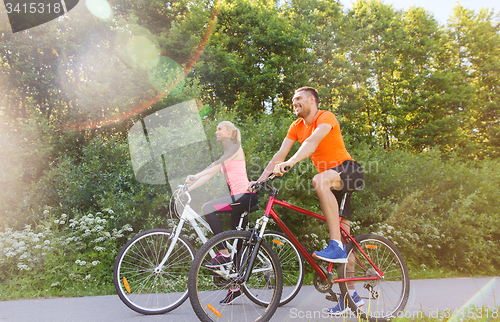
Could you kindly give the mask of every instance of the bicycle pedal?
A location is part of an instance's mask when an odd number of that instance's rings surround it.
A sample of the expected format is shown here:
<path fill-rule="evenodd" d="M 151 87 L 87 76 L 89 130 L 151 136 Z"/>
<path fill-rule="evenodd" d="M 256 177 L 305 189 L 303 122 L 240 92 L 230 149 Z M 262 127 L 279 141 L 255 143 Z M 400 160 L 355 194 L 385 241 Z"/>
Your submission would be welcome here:
<path fill-rule="evenodd" d="M 333 302 L 339 302 L 339 300 L 336 294 L 333 295 L 335 296 L 329 295 L 328 296 L 327 294 L 326 299 Z"/>
<path fill-rule="evenodd" d="M 228 280 L 230 278 L 228 274 L 224 272 L 223 272 L 220 270 L 214 270 L 213 273 L 218 276 L 220 276 L 225 279 Z"/>

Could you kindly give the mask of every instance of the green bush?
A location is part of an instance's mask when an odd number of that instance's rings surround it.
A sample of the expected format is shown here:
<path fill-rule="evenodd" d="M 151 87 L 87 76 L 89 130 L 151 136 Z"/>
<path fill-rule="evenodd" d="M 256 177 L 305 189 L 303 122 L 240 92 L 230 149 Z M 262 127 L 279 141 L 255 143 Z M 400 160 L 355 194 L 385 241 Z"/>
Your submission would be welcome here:
<path fill-rule="evenodd" d="M 58 208 L 58 212 L 75 213 L 97 212 L 101 209 L 110 208 L 114 210 L 117 218 L 122 225 L 131 224 L 135 230 L 164 224 L 166 209 L 169 193 L 165 186 L 161 186 L 142 184 L 135 179 L 129 154 L 128 145 L 125 139 L 117 135 L 106 138 L 97 136 L 83 146 L 81 157 L 62 156 L 38 183 L 32 194 L 30 202 L 38 207 L 45 205 Z"/>
<path fill-rule="evenodd" d="M 0 233 L 0 285 L 0 298 L 6 295 L 25 297 L 50 296 L 59 295 L 65 292 L 70 288 L 85 288 L 89 285 L 112 285 L 112 274 L 115 258 L 119 250 L 125 241 L 131 237 L 132 227 L 128 224 L 120 226 L 112 210 L 107 209 L 95 214 L 77 215 L 71 220 L 67 214 L 56 216 L 45 210 L 39 223 L 32 227 L 28 225 L 22 230 L 18 231 L 7 229 Z"/>
<path fill-rule="evenodd" d="M 411 266 L 415 267 L 444 268 L 475 275 L 484 274 L 495 274 L 500 268 L 500 223 L 498 219 L 500 208 L 497 197 L 500 180 L 498 161 L 485 161 L 465 162 L 450 160 L 443 161 L 433 153 L 414 156 L 412 161 L 409 161 L 407 169 L 412 169 L 413 175 L 395 165 L 393 177 L 406 176 L 405 183 L 392 183 L 395 189 L 407 191 L 393 201 L 395 206 L 389 208 L 385 215 L 387 220 L 371 228 L 382 234 L 396 243 Z M 392 154 L 387 153 L 388 160 L 392 158 Z"/>

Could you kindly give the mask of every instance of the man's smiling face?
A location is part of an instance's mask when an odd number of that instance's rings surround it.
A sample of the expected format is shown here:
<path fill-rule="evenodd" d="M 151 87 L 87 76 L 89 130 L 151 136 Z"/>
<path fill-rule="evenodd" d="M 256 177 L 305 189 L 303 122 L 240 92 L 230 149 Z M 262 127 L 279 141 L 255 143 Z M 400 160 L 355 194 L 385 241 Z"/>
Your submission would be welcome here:
<path fill-rule="evenodd" d="M 303 118 L 307 116 L 311 111 L 311 105 L 314 100 L 312 96 L 309 92 L 305 91 L 299 91 L 294 93 L 294 95 L 292 99 L 292 102 L 296 116 Z"/>

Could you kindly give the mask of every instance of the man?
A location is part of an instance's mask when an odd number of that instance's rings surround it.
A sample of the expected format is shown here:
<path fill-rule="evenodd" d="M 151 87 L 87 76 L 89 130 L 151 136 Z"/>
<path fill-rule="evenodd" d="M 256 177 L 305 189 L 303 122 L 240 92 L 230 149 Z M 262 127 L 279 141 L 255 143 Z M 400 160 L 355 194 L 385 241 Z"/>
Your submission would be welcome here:
<path fill-rule="evenodd" d="M 313 186 L 319 198 L 320 206 L 328 224 L 330 239 L 328 246 L 324 249 L 313 253 L 314 258 L 336 263 L 347 263 L 347 257 L 344 245 L 342 244 L 339 223 L 339 205 L 344 193 L 353 191 L 364 184 L 364 176 L 360 165 L 353 160 L 345 148 L 338 121 L 331 112 L 318 109 L 319 96 L 317 90 L 311 87 L 302 87 L 295 91 L 292 101 L 295 113 L 300 118 L 291 124 L 286 137 L 283 141 L 279 151 L 275 154 L 257 181 L 265 180 L 273 171 L 275 175 L 283 175 L 287 167 L 291 168 L 297 163 L 309 157 L 319 173 L 313 177 Z M 348 231 L 350 226 L 350 193 L 346 200 L 342 217 L 342 224 Z M 336 307 L 328 311 L 332 314 L 341 314 L 347 311 L 346 305 L 340 301 Z M 301 146 L 297 152 L 285 162 L 285 160 L 295 141 L 299 141 Z M 361 300 L 353 289 L 351 293 L 356 302 L 362 305 Z M 250 186 L 256 182 L 250 182 Z"/>

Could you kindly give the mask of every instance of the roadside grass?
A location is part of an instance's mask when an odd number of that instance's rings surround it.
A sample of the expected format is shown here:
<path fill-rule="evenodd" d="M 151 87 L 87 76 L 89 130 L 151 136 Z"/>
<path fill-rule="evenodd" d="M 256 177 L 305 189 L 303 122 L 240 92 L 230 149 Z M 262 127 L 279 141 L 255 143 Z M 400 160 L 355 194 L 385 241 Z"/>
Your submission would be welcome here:
<path fill-rule="evenodd" d="M 30 285 L 34 285 L 29 281 L 14 281 L 10 283 L 0 284 L 0 301 L 15 300 L 28 299 L 47 298 L 70 297 L 103 296 L 101 295 L 114 295 L 116 292 L 113 284 L 97 284 L 89 281 L 89 283 L 81 283 L 75 284 L 69 287 L 61 287 L 57 284 L 51 287 L 43 289 L 40 289 Z"/>

